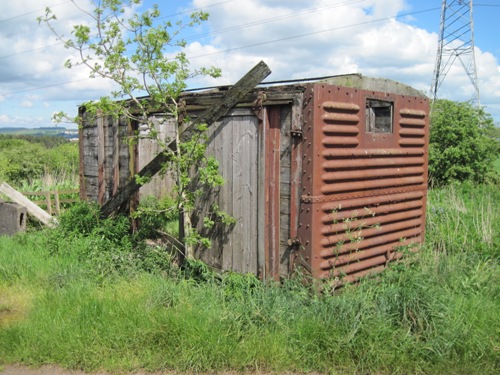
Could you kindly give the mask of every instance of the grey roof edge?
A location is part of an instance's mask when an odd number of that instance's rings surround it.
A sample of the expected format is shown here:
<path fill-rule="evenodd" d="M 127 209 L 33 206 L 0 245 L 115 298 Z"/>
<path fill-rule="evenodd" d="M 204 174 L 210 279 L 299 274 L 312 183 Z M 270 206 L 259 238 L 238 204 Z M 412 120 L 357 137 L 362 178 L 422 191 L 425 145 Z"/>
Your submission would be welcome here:
<path fill-rule="evenodd" d="M 344 87 L 348 87 L 371 91 L 386 92 L 401 95 L 407 95 L 428 98 L 423 92 L 403 83 L 389 79 L 364 76 L 356 73 L 357 74 L 349 74 L 330 77 L 318 82 L 319 83 L 324 83 Z"/>

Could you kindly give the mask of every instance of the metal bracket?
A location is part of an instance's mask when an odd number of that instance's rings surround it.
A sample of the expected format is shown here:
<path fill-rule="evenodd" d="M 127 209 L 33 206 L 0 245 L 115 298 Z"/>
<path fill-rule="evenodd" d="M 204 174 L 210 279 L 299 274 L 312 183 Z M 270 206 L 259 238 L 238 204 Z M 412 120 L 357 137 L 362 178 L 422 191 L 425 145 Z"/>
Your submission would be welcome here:
<path fill-rule="evenodd" d="M 290 246 L 297 246 L 301 245 L 301 239 L 297 237 L 293 238 L 291 238 L 287 240 L 287 244 Z"/>
<path fill-rule="evenodd" d="M 296 138 L 302 139 L 303 138 L 303 134 L 301 130 L 291 130 L 290 133 L 291 137 Z"/>
<path fill-rule="evenodd" d="M 262 109 L 263 111 L 264 102 L 266 99 L 266 92 L 264 91 L 260 91 L 257 96 L 257 97 L 253 103 L 252 108 L 257 117 L 261 122 L 263 119 L 263 114 Z"/>

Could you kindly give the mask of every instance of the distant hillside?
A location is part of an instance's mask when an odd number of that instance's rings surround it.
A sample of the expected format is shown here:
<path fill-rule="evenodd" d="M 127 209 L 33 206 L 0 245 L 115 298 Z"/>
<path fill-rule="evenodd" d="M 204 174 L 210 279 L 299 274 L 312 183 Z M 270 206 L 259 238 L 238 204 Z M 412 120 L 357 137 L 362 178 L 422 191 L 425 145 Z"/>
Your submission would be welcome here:
<path fill-rule="evenodd" d="M 33 128 L 11 127 L 0 127 L 0 134 L 24 135 L 37 136 L 58 136 L 70 139 L 74 139 L 78 138 L 78 129 L 69 129 L 62 127 L 53 127 Z"/>

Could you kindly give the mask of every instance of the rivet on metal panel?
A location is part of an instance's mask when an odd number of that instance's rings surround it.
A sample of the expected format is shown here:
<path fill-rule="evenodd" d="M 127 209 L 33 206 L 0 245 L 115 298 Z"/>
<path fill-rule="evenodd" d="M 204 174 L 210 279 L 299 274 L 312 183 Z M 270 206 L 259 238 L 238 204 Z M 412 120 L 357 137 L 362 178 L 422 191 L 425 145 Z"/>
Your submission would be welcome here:
<path fill-rule="evenodd" d="M 291 246 L 298 246 L 302 243 L 301 242 L 300 238 L 296 237 L 295 238 L 291 238 L 287 240 L 288 245 Z"/>

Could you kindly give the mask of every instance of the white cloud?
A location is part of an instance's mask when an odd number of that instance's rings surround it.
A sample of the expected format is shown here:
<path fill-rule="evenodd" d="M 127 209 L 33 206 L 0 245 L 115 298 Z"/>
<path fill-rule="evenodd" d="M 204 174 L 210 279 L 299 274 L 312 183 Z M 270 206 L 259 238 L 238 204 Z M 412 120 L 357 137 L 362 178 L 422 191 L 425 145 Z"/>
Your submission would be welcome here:
<path fill-rule="evenodd" d="M 224 77 L 220 82 L 233 83 L 259 60 L 263 60 L 274 70 L 270 80 L 290 79 L 342 74 L 357 72 L 366 75 L 393 79 L 411 85 L 425 93 L 429 93 L 436 58 L 438 34 L 408 24 L 410 17 L 392 18 L 409 10 L 404 0 L 327 1 L 323 0 L 309 1 L 238 0 L 224 3 L 220 6 L 209 8 L 210 14 L 208 24 L 211 34 L 205 36 L 201 45 L 193 35 L 187 52 L 195 65 L 215 65 L 221 67 Z M 493 104 L 499 101 L 500 84 L 499 63 L 491 53 L 485 52 L 476 46 L 476 59 L 482 103 Z M 473 93 L 470 81 L 461 65 L 457 62 L 447 74 L 445 83 L 440 90 L 440 96 L 456 100 L 468 100 Z M 213 0 L 193 0 L 193 8 L 209 6 Z"/>
<path fill-rule="evenodd" d="M 21 103 L 21 107 L 25 108 L 29 108 L 33 107 L 33 102 L 26 100 Z"/>
<path fill-rule="evenodd" d="M 186 51 L 194 69 L 205 66 L 216 66 L 222 69 L 223 77 L 219 79 L 197 78 L 190 82 L 191 87 L 211 86 L 234 83 L 260 60 L 264 60 L 274 72 L 266 80 L 298 79 L 358 72 L 367 75 L 395 79 L 428 93 L 431 82 L 437 47 L 438 34 L 408 24 L 410 17 L 390 18 L 408 11 L 407 0 L 240 0 L 217 2 L 213 0 L 184 0 L 168 9 L 182 6 L 186 9 L 206 8 L 210 15 L 208 22 L 184 33 L 188 44 Z M 60 110 L 75 112 L 78 103 L 110 94 L 114 87 L 109 81 L 88 79 L 88 71 L 81 68 L 65 69 L 62 64 L 69 58 L 78 57 L 58 43 L 48 28 L 36 22 L 36 17 L 42 15 L 45 5 L 51 6 L 59 19 L 54 25 L 67 36 L 74 25 L 87 21 L 70 1 L 46 0 L 43 4 L 36 0 L 19 0 L 3 3 L 0 28 L 0 113 L 10 114 L 9 110 L 21 107 L 24 101 L 31 101 L 32 107 L 24 107 L 24 114 L 14 113 L 7 117 L 11 122 L 50 124 L 50 113 L 42 116 L 42 109 Z M 495 56 L 476 45 L 476 58 L 482 103 L 492 108 L 500 101 L 500 66 Z M 470 83 L 461 66 L 457 65 L 451 69 L 440 94 L 455 100 L 466 100 L 470 91 Z M 77 5 L 90 10 L 90 0 L 76 0 Z"/>

